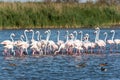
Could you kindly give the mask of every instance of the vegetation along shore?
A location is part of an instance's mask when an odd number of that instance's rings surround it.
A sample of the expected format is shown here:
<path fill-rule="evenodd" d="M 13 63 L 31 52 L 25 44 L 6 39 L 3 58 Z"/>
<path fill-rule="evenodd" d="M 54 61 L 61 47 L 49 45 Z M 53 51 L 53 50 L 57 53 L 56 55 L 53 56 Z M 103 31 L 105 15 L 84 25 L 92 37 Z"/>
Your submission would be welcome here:
<path fill-rule="evenodd" d="M 24 2 L 26 3 L 16 2 L 12 3 L 8 2 L 0 2 L 0 29 L 17 29 L 34 28 L 93 28 L 97 26 L 102 26 L 102 28 L 108 28 L 112 26 L 119 26 L 120 24 L 120 7 L 119 3 L 118 5 L 111 4 L 111 5 L 100 3 L 94 3 L 90 2 L 84 3 L 55 3 L 51 2 L 47 3 L 43 2 Z"/>

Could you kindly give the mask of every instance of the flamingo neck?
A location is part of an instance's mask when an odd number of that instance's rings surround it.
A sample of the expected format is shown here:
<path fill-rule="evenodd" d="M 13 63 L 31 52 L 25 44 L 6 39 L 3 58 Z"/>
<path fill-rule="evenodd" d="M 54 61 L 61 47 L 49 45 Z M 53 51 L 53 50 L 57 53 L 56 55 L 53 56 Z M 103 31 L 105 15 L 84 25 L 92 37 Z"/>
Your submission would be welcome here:
<path fill-rule="evenodd" d="M 115 35 L 115 31 L 113 31 L 112 40 L 113 41 Z"/>
<path fill-rule="evenodd" d="M 104 41 L 106 42 L 108 34 L 106 32 Z"/>
<path fill-rule="evenodd" d="M 95 38 L 95 44 L 97 41 L 97 32 Z"/>
<path fill-rule="evenodd" d="M 34 40 L 34 31 L 32 30 L 31 29 L 32 33 L 32 40 Z"/>
<path fill-rule="evenodd" d="M 47 33 L 46 41 L 48 41 L 49 34 Z"/>
<path fill-rule="evenodd" d="M 81 30 L 81 42 L 83 37 L 83 32 Z"/>
<path fill-rule="evenodd" d="M 41 42 L 41 36 L 40 34 L 39 39 Z"/>
<path fill-rule="evenodd" d="M 89 34 L 86 38 L 86 42 L 90 41 L 89 40 Z"/>
<path fill-rule="evenodd" d="M 47 34 L 46 41 L 50 41 L 49 40 L 51 34 L 51 31 L 48 31 Z"/>
<path fill-rule="evenodd" d="M 37 40 L 39 41 L 40 40 L 39 36 L 40 38 L 40 32 L 39 31 L 35 32 L 39 35 L 37 35 Z"/>
<path fill-rule="evenodd" d="M 67 35 L 66 39 L 66 43 L 67 42 L 69 38 L 68 35 L 69 37 L 69 32 L 67 30 L 66 37 Z"/>
<path fill-rule="evenodd" d="M 100 29 L 98 29 L 97 34 L 97 40 L 99 40 Z"/>
<path fill-rule="evenodd" d="M 75 32 L 76 36 L 75 35 L 75 40 L 77 40 L 77 34 L 78 36 L 77 32 Z"/>
<path fill-rule="evenodd" d="M 49 36 L 48 41 L 50 39 L 51 31 L 49 31 Z"/>
<path fill-rule="evenodd" d="M 23 41 L 24 36 L 22 35 L 21 34 L 20 39 L 23 43 L 24 39 Z"/>
<path fill-rule="evenodd" d="M 28 39 L 26 33 L 27 31 L 25 29 L 24 33 L 26 40 L 27 43 L 28 41 Z"/>
<path fill-rule="evenodd" d="M 10 37 L 12 41 L 13 42 L 14 42 L 13 35 L 12 33 L 10 36 Z"/>

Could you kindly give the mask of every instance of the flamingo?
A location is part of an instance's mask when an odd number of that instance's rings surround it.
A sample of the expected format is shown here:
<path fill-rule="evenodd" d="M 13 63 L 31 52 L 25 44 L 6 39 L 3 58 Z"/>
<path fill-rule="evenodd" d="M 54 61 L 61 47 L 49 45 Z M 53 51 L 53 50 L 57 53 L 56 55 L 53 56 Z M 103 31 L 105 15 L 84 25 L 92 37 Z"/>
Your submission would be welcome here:
<path fill-rule="evenodd" d="M 116 49 L 118 49 L 118 45 L 120 44 L 120 39 L 114 39 L 114 41 L 116 45 Z"/>
<path fill-rule="evenodd" d="M 100 40 L 99 37 L 100 29 L 97 27 L 95 32 L 93 33 L 96 33 L 95 42 L 98 46 L 99 48 L 100 46 L 99 52 L 100 54 L 100 48 L 102 51 L 103 46 L 105 49 L 106 45 L 106 44 L 104 40 Z"/>
<path fill-rule="evenodd" d="M 105 37 L 104 40 L 105 44 L 107 42 L 107 38 L 108 36 L 107 32 L 104 32 Z M 106 50 L 105 47 L 104 49 Z"/>
<path fill-rule="evenodd" d="M 33 32 L 32 36 L 32 40 L 30 41 L 32 41 L 30 49 L 32 49 L 32 55 L 36 55 L 34 54 L 37 53 L 39 54 L 40 50 L 39 52 L 40 48 L 40 46 L 41 46 L 39 42 L 38 41 L 39 41 L 40 33 L 39 31 L 36 31 L 36 34 L 38 34 L 37 37 L 37 41 L 35 40 L 34 39 L 34 32 L 35 31 L 31 30 Z"/>
<path fill-rule="evenodd" d="M 54 56 L 55 55 L 61 51 L 61 49 L 65 49 L 65 44 L 64 43 L 60 45 L 57 51 L 54 52 Z M 63 55 L 63 52 L 62 53 Z"/>
<path fill-rule="evenodd" d="M 73 43 L 73 42 L 74 41 L 70 40 L 69 39 L 69 33 L 70 32 L 66 31 L 66 42 L 60 45 L 58 50 L 54 52 L 56 53 L 54 53 L 55 55 L 61 51 L 61 49 L 65 49 L 68 55 L 69 52 L 72 53 Z M 73 34 L 70 35 L 71 36 L 73 36 Z"/>
<path fill-rule="evenodd" d="M 104 32 L 105 38 L 104 40 L 106 44 L 107 41 L 107 36 L 108 36 L 107 32 Z"/>
<path fill-rule="evenodd" d="M 50 54 L 52 50 L 54 52 L 57 48 L 58 50 L 58 47 L 55 43 L 55 42 L 51 40 L 50 41 L 48 37 L 48 45 L 47 45 L 50 52 Z M 48 30 L 49 36 L 49 38 L 51 34 L 51 30 Z"/>
<path fill-rule="evenodd" d="M 16 36 L 14 35 L 16 34 L 12 33 L 10 35 L 10 39 L 12 40 L 5 40 L 0 43 L 1 44 L 5 45 L 9 45 L 13 44 L 14 40 L 13 40 L 12 36 Z"/>
<path fill-rule="evenodd" d="M 61 51 L 61 49 L 65 49 L 65 46 L 64 41 L 60 40 L 59 39 L 60 33 L 61 32 L 57 31 L 58 34 L 57 39 L 57 43 L 58 47 L 59 47 L 57 51 L 54 52 L 54 56 L 55 55 Z M 63 50 L 62 53 L 63 55 Z"/>
<path fill-rule="evenodd" d="M 35 34 L 33 29 L 28 30 L 31 32 L 32 32 L 32 37 L 31 41 L 32 43 L 35 42 L 34 38 L 34 34 Z"/>
<path fill-rule="evenodd" d="M 36 31 L 37 37 L 37 41 L 36 46 L 37 44 L 38 48 L 41 48 L 41 36 L 39 31 Z"/>
<path fill-rule="evenodd" d="M 20 56 L 21 52 L 21 43 L 24 42 L 23 37 L 24 39 L 24 35 L 20 35 L 20 40 L 16 41 L 15 40 L 15 44 L 16 50 L 15 51 L 16 55 L 14 56 Z"/>
<path fill-rule="evenodd" d="M 66 33 L 67 36 L 65 44 L 65 48 L 67 52 L 67 54 L 72 54 L 73 53 L 74 43 L 73 44 L 74 40 L 73 42 L 74 36 L 72 33 L 70 35 L 68 31 L 66 31 L 67 35 Z M 67 39 L 71 38 L 70 39 L 70 40 Z M 69 37 L 68 38 L 68 36 L 69 36 Z"/>
<path fill-rule="evenodd" d="M 91 45 L 89 40 L 88 40 L 89 38 L 89 34 L 85 34 L 84 41 L 82 46 L 85 50 L 86 53 L 88 49 Z"/>
<path fill-rule="evenodd" d="M 110 44 L 110 52 L 112 52 L 112 49 L 114 44 L 114 40 L 113 40 L 115 35 L 115 31 L 113 30 L 111 30 L 111 33 L 113 33 L 112 38 L 111 40 L 107 40 L 107 43 Z"/>
<path fill-rule="evenodd" d="M 57 31 L 58 35 L 57 36 L 57 45 L 59 46 L 65 42 L 61 40 L 59 40 L 60 32 L 61 31 Z"/>
<path fill-rule="evenodd" d="M 24 38 L 25 35 L 26 41 L 24 41 L 18 42 L 18 45 L 20 49 L 20 56 L 24 55 L 22 54 L 24 53 L 28 54 L 28 50 L 27 50 L 29 46 L 29 45 L 28 41 L 29 43 L 26 33 L 30 31 L 26 30 L 24 30 L 24 36 L 22 35 L 20 36 Z M 25 49 L 25 53 L 24 51 Z"/>
<path fill-rule="evenodd" d="M 96 43 L 94 42 L 90 42 L 89 39 L 89 34 L 86 34 L 86 38 L 88 43 L 87 42 L 88 47 L 92 48 L 91 49 L 91 53 L 93 53 L 93 49 L 96 47 Z"/>
<path fill-rule="evenodd" d="M 79 35 L 80 33 L 81 35 L 80 41 L 82 42 L 83 38 L 83 32 L 81 31 L 79 31 Z"/>
<path fill-rule="evenodd" d="M 83 50 L 82 46 L 82 42 L 81 41 L 77 39 L 77 35 L 78 35 L 77 31 L 72 32 L 75 33 L 74 44 L 75 49 L 77 49 L 76 52 L 77 55 L 77 50 L 80 55 L 80 51 Z M 80 32 L 81 34 L 82 37 L 82 32 Z"/>
<path fill-rule="evenodd" d="M 36 31 L 36 34 L 39 34 L 37 35 L 37 42 L 36 42 L 36 45 L 37 47 L 36 47 L 37 52 L 39 52 L 40 55 L 43 55 L 43 51 L 42 48 L 44 48 L 45 47 L 45 44 L 47 44 L 47 42 L 45 40 L 41 40 L 41 36 L 39 31 Z M 44 43 L 46 43 L 44 44 Z"/>
<path fill-rule="evenodd" d="M 118 45 L 120 44 L 120 39 L 114 39 L 114 44 L 116 45 L 116 49 L 118 49 Z M 112 31 L 114 35 L 112 38 L 114 38 L 115 34 L 115 30 L 112 30 Z"/>
<path fill-rule="evenodd" d="M 31 42 L 33 42 L 29 45 L 32 45 L 30 46 L 37 45 L 38 41 L 39 41 L 40 33 L 39 31 L 36 31 L 37 36 L 37 40 L 34 39 L 34 31 L 33 30 L 29 30 L 32 31 L 33 35 L 32 33 L 32 37 Z"/>
<path fill-rule="evenodd" d="M 3 44 L 5 49 L 4 50 L 4 54 L 9 55 L 10 55 L 9 49 L 13 54 L 14 55 L 15 55 L 14 48 L 14 42 L 13 38 L 15 35 L 16 34 L 12 33 L 11 32 L 10 37 L 12 41 L 8 40 L 6 40 L 0 43 Z"/>
<path fill-rule="evenodd" d="M 45 54 L 46 56 L 47 50 L 48 45 L 47 47 L 50 36 L 50 30 L 48 30 L 43 33 L 47 34 L 46 40 L 41 40 L 41 48 L 42 50 Z"/>

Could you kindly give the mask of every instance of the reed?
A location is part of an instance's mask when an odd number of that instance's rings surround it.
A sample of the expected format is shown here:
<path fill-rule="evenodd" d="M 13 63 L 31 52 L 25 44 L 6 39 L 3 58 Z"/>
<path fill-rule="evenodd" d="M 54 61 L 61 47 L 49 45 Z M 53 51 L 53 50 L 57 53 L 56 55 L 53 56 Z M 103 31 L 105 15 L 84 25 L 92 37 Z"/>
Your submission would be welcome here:
<path fill-rule="evenodd" d="M 14 3 L 5 3 L 1 2 L 0 5 L 0 29 L 13 29 L 30 28 L 93 28 L 97 26 L 102 26 L 104 29 L 106 25 L 108 27 L 116 25 L 120 25 L 120 6 L 118 5 L 114 5 L 110 6 L 105 4 L 101 4 L 95 3 L 97 4 L 89 3 L 84 4 L 76 3 L 39 3 L 41 2 L 33 3 L 29 3 L 31 2 L 26 3 L 22 3 L 18 2 Z"/>

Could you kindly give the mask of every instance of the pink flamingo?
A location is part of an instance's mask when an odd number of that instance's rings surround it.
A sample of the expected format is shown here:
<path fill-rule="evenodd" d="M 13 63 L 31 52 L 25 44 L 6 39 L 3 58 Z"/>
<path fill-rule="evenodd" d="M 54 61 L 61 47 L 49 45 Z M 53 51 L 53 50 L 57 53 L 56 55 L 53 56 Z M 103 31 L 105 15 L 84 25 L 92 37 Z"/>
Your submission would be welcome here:
<path fill-rule="evenodd" d="M 86 36 L 88 47 L 92 48 L 91 49 L 91 53 L 93 53 L 93 49 L 96 47 L 96 43 L 94 42 L 90 42 L 89 39 L 89 34 L 86 34 Z"/>
<path fill-rule="evenodd" d="M 38 31 L 36 31 L 36 34 L 39 34 L 37 36 L 37 40 L 38 41 L 34 40 L 34 33 L 32 29 L 31 31 L 33 32 L 32 36 L 32 40 L 30 41 L 32 41 L 30 49 L 32 49 L 32 55 L 36 55 L 40 54 L 40 45 L 39 40 L 40 32 Z M 36 53 L 38 54 L 35 54 Z"/>
<path fill-rule="evenodd" d="M 53 52 L 58 49 L 58 47 L 55 43 L 54 41 L 48 39 L 48 46 L 47 44 L 50 54 L 52 50 L 52 52 Z M 49 38 L 51 34 L 51 30 L 48 30 L 49 34 Z"/>
<path fill-rule="evenodd" d="M 57 40 L 57 44 L 59 48 L 57 48 L 59 49 L 55 51 L 54 54 L 55 55 L 61 51 L 62 50 L 64 50 L 65 49 L 65 45 L 64 41 L 60 40 L 59 41 L 60 32 L 58 30 L 57 34 L 58 32 Z M 62 51 L 62 55 L 63 55 L 63 51 Z"/>
<path fill-rule="evenodd" d="M 48 49 L 47 49 L 50 36 L 51 32 L 50 34 L 50 30 L 48 30 L 44 32 L 46 33 L 44 34 L 47 34 L 46 40 L 41 40 L 41 48 L 42 50 L 45 54 L 46 55 L 48 51 Z M 50 46 L 49 46 L 50 48 L 52 47 Z"/>
<path fill-rule="evenodd" d="M 12 33 L 11 32 L 10 37 L 12 41 L 8 40 L 6 40 L 0 43 L 3 44 L 5 49 L 4 48 L 4 53 L 7 57 L 8 54 L 9 56 L 12 51 L 13 55 L 15 55 L 14 46 L 14 42 L 13 38 L 15 35 L 16 34 Z"/>
<path fill-rule="evenodd" d="M 60 40 L 59 41 L 60 31 L 56 32 L 58 33 L 57 38 L 57 45 L 59 46 L 64 43 L 64 41 Z"/>
<path fill-rule="evenodd" d="M 24 38 L 25 35 L 26 41 L 22 41 L 17 43 L 20 49 L 20 56 L 23 56 L 23 53 L 28 54 L 28 50 L 27 50 L 29 46 L 28 39 L 26 33 L 26 32 L 30 32 L 28 30 L 24 30 L 24 36 L 22 35 L 20 36 Z M 25 53 L 24 51 L 25 49 Z"/>
<path fill-rule="evenodd" d="M 67 53 L 68 54 L 72 54 L 72 50 L 74 45 L 73 42 L 73 40 L 69 40 L 69 33 L 70 32 L 66 31 L 66 42 L 60 45 L 58 50 L 54 52 L 56 53 L 54 53 L 55 55 L 61 51 L 61 49 L 65 49 Z M 72 39 L 73 34 L 71 34 L 70 36 Z"/>
<path fill-rule="evenodd" d="M 75 33 L 74 46 L 75 50 L 76 48 L 76 53 L 75 51 L 76 55 L 78 54 L 79 55 L 83 49 L 82 46 L 82 41 L 78 40 L 77 37 L 78 34 L 77 31 L 72 32 Z M 81 35 L 82 37 L 82 32 L 80 30 Z"/>
<path fill-rule="evenodd" d="M 85 50 L 86 53 L 88 53 L 88 49 L 91 45 L 89 39 L 88 41 L 89 37 L 89 34 L 85 34 L 84 41 L 82 46 Z"/>
<path fill-rule="evenodd" d="M 68 31 L 66 31 L 67 35 L 66 33 L 67 36 L 65 44 L 65 48 L 67 52 L 67 54 L 73 54 L 74 43 L 73 38 L 74 40 L 74 35 L 71 33 L 70 35 Z M 70 39 L 70 40 L 67 39 L 71 38 Z M 69 37 L 68 38 L 68 36 L 69 36 Z"/>

